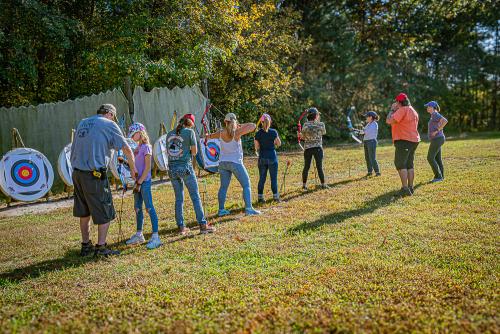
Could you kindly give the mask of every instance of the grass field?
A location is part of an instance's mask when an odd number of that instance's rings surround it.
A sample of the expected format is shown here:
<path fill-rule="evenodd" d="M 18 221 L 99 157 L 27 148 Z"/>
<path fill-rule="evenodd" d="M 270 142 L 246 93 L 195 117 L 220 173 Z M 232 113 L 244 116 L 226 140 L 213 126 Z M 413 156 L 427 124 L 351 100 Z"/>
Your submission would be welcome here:
<path fill-rule="evenodd" d="M 499 332 L 500 213 L 499 204 L 500 138 L 498 134 L 489 137 L 447 141 L 444 148 L 446 181 L 438 184 L 427 184 L 433 175 L 426 161 L 427 143 L 421 143 L 417 151 L 415 196 L 401 199 L 394 197 L 400 183 L 392 164 L 394 149 L 389 143 L 380 146 L 377 152 L 383 175 L 379 178 L 362 179 L 365 171 L 362 149 L 358 147 L 330 148 L 326 150 L 325 168 L 331 189 L 299 192 L 302 157 L 299 153 L 281 156 L 280 180 L 287 160 L 292 163 L 282 204 L 267 203 L 259 207 L 264 215 L 246 218 L 239 209 L 242 205 L 240 191 L 234 179 L 230 189 L 228 204 L 236 214 L 216 220 L 218 176 L 206 176 L 201 183 L 207 185 L 206 206 L 218 231 L 215 235 L 182 237 L 177 236 L 173 216 L 173 192 L 170 186 L 159 187 L 153 194 L 160 221 L 160 233 L 165 245 L 150 252 L 144 246 L 128 248 L 120 244 L 121 256 L 100 261 L 79 258 L 79 229 L 70 209 L 62 209 L 46 214 L 0 219 L 0 332 L 170 332 L 183 333 L 352 332 Z M 124 227 L 127 238 L 135 229 L 132 199 L 129 195 L 125 200 Z M 254 157 L 246 161 L 256 198 L 257 171 Z M 115 242 L 119 224 L 112 224 L 109 242 Z M 192 223 L 194 215 L 189 201 L 186 206 L 187 217 Z M 146 218 L 146 233 L 151 230 Z M 272 197 L 267 184 L 267 198 Z"/>

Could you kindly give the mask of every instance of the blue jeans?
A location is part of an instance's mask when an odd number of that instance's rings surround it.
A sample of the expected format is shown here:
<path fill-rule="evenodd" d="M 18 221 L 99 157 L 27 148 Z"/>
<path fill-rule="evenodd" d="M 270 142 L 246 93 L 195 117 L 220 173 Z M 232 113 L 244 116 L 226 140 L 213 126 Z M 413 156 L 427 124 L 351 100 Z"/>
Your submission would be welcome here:
<path fill-rule="evenodd" d="M 197 179 L 192 165 L 184 165 L 182 166 L 169 166 L 169 175 L 175 194 L 175 217 L 177 226 L 180 228 L 184 227 L 183 207 L 184 201 L 184 184 L 186 185 L 195 211 L 197 222 L 201 225 L 206 225 L 207 223 L 204 213 L 199 191 Z"/>
<path fill-rule="evenodd" d="M 145 181 L 141 184 L 140 192 L 134 194 L 134 205 L 136 213 L 136 219 L 137 231 L 143 231 L 144 216 L 142 206 L 143 202 L 151 220 L 152 226 L 152 232 L 157 234 L 158 230 L 158 219 L 157 214 L 153 205 L 151 187 L 151 180 Z"/>
<path fill-rule="evenodd" d="M 252 209 L 251 189 L 251 185 L 248 173 L 244 165 L 236 163 L 223 161 L 219 163 L 219 169 L 220 179 L 221 185 L 218 194 L 219 210 L 223 210 L 225 207 L 225 202 L 228 188 L 231 180 L 232 174 L 234 174 L 243 189 L 243 196 L 245 204 L 245 209 Z"/>
<path fill-rule="evenodd" d="M 264 190 L 264 186 L 266 181 L 267 175 L 268 170 L 270 175 L 271 181 L 271 186 L 272 192 L 274 196 L 278 196 L 278 159 L 269 159 L 259 158 L 258 162 L 259 174 L 258 192 L 259 198 L 263 197 Z"/>
<path fill-rule="evenodd" d="M 377 174 L 380 173 L 379 166 L 379 165 L 376 159 L 376 155 L 377 141 L 376 139 L 374 139 L 370 140 L 364 141 L 364 147 L 365 159 L 367 166 L 368 173 L 372 173 L 373 169 Z"/>

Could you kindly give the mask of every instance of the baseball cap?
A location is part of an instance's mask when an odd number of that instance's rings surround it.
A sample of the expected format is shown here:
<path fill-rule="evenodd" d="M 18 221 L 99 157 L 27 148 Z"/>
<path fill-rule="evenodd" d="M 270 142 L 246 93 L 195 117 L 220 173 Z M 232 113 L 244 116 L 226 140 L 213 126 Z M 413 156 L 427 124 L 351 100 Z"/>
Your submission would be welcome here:
<path fill-rule="evenodd" d="M 186 119 L 187 119 L 191 120 L 194 124 L 195 122 L 195 117 L 194 115 L 189 113 L 190 114 L 186 114 L 181 118 Z"/>
<path fill-rule="evenodd" d="M 260 120 L 261 122 L 265 120 L 266 119 L 268 119 L 270 121 L 272 120 L 270 115 L 266 113 L 265 113 L 261 116 Z"/>
<path fill-rule="evenodd" d="M 236 115 L 233 113 L 230 113 L 226 114 L 224 121 L 229 121 L 227 122 L 234 120 L 236 121 L 237 119 Z"/>
<path fill-rule="evenodd" d="M 431 101 L 429 102 L 424 105 L 425 107 L 429 107 L 429 106 L 434 108 L 435 109 L 439 107 L 439 104 L 435 101 Z"/>
<path fill-rule="evenodd" d="M 308 109 L 308 113 L 311 114 L 316 114 L 320 113 L 317 108 L 313 107 L 312 107 Z"/>
<path fill-rule="evenodd" d="M 370 111 L 366 113 L 365 116 L 366 117 L 371 117 L 375 119 L 378 117 L 377 113 L 373 111 Z"/>
<path fill-rule="evenodd" d="M 112 104 L 103 104 L 99 107 L 98 112 L 99 113 L 112 113 L 116 115 L 116 111 L 117 113 L 115 106 Z"/>
<path fill-rule="evenodd" d="M 401 93 L 397 95 L 395 99 L 397 102 L 401 102 L 407 100 L 408 98 L 408 97 L 405 93 Z"/>

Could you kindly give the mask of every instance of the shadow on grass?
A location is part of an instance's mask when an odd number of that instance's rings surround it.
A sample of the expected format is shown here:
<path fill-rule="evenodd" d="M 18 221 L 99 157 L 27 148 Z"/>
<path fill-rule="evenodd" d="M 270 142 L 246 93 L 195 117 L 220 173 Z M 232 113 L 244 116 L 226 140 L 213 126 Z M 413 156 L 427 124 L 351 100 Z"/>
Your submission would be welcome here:
<path fill-rule="evenodd" d="M 288 233 L 293 234 L 299 234 L 303 232 L 307 232 L 318 229 L 322 226 L 325 225 L 339 224 L 350 218 L 362 216 L 373 212 L 378 209 L 389 205 L 395 201 L 401 198 L 399 194 L 400 190 L 394 190 L 380 195 L 365 203 L 362 207 L 358 208 L 335 213 L 325 216 L 320 219 L 313 222 L 304 222 L 288 230 Z M 428 183 L 419 183 L 414 188 L 415 190 L 421 186 Z"/>

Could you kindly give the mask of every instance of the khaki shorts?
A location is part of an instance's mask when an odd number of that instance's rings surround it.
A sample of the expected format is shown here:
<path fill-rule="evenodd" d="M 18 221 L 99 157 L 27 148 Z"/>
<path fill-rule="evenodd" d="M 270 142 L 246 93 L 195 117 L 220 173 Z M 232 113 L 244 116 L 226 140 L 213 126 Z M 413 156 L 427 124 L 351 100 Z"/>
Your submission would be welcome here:
<path fill-rule="evenodd" d="M 103 180 L 98 179 L 89 172 L 74 170 L 72 176 L 74 187 L 74 202 L 73 215 L 76 217 L 86 217 L 91 216 L 94 224 L 104 224 L 108 223 L 114 219 L 116 215 L 112 200 L 112 196 L 107 178 Z"/>

